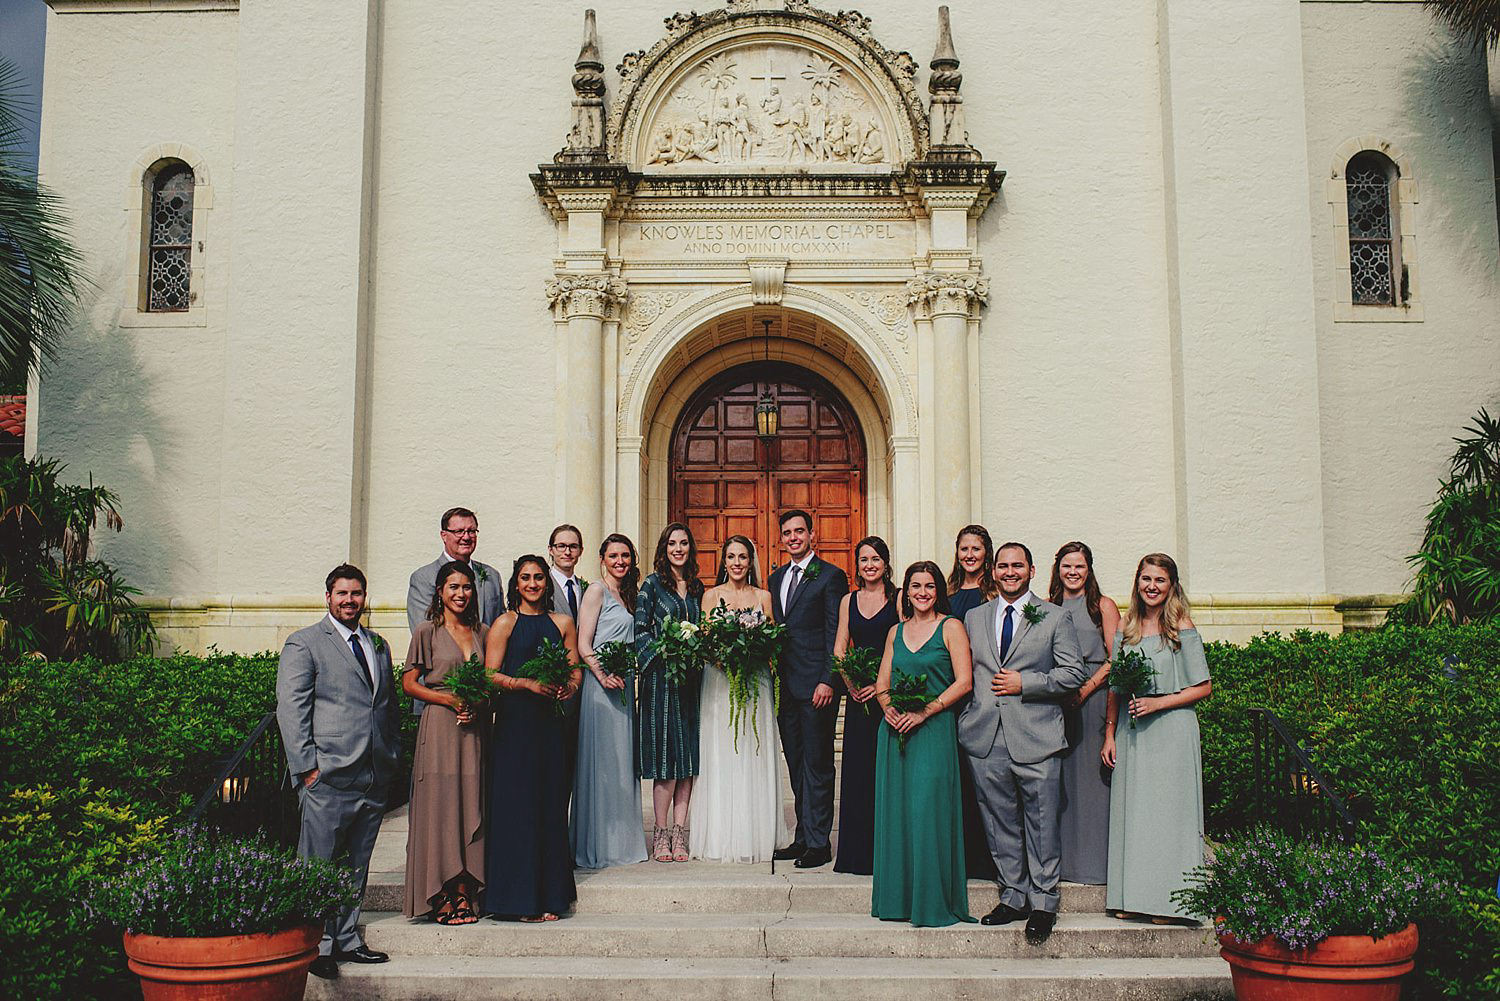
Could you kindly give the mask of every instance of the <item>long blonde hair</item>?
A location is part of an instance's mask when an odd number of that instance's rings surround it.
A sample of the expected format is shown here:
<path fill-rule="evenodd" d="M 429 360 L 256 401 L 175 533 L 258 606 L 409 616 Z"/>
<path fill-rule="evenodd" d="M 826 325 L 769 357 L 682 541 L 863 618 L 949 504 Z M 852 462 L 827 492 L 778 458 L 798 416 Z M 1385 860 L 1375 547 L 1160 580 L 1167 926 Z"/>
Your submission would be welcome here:
<path fill-rule="evenodd" d="M 1177 564 L 1170 555 L 1162 553 L 1150 553 L 1141 558 L 1136 569 L 1128 608 L 1121 624 L 1125 644 L 1137 645 L 1141 642 L 1143 621 L 1146 615 L 1146 607 L 1139 591 L 1139 580 L 1142 570 L 1149 565 L 1165 570 L 1170 580 L 1170 590 L 1161 610 L 1160 625 L 1162 637 L 1174 651 L 1180 649 L 1180 623 L 1190 618 L 1190 606 L 1181 585 Z"/>

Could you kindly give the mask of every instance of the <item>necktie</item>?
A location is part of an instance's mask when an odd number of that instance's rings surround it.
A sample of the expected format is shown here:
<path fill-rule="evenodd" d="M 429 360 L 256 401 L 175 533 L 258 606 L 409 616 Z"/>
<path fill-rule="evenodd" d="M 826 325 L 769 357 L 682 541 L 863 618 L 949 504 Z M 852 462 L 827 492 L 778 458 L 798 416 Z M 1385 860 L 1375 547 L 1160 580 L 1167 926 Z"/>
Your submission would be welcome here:
<path fill-rule="evenodd" d="M 363 677 L 373 690 L 373 677 L 357 633 L 350 636 L 349 640 L 353 654 L 363 671 Z"/>
<path fill-rule="evenodd" d="M 578 616 L 578 608 L 575 590 L 575 579 L 569 578 L 566 584 L 567 599 L 572 617 L 576 620 Z"/>
<path fill-rule="evenodd" d="M 1013 638 L 1013 620 L 1014 606 L 1008 605 L 1004 611 L 1000 647 L 1001 660 L 1004 661 Z"/>
<path fill-rule="evenodd" d="M 791 568 L 790 572 L 791 578 L 788 588 L 784 606 L 789 606 L 793 599 L 800 584 L 802 569 L 794 564 Z"/>

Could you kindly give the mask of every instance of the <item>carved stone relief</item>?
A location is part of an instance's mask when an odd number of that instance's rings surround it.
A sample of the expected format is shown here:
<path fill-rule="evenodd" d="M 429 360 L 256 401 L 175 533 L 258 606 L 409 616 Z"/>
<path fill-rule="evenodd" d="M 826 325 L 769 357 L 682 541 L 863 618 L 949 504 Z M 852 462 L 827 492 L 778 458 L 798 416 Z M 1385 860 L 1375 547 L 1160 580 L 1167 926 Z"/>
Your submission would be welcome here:
<path fill-rule="evenodd" d="M 689 293 L 683 292 L 657 292 L 639 293 L 630 297 L 623 323 L 626 333 L 624 348 L 626 354 L 633 353 L 641 336 L 660 318 L 667 309 L 686 298 Z"/>
<path fill-rule="evenodd" d="M 711 55 L 683 77 L 661 105 L 649 128 L 649 165 L 700 164 L 876 164 L 889 162 L 888 141 L 873 98 L 844 66 L 809 48 L 788 43 L 745 46 Z"/>

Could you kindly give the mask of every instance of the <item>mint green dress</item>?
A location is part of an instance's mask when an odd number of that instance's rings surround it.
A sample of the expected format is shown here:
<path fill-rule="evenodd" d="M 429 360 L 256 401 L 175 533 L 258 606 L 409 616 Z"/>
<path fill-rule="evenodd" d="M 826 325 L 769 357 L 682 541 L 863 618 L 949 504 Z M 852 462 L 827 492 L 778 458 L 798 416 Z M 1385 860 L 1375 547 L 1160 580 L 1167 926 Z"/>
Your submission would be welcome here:
<path fill-rule="evenodd" d="M 1159 916 L 1191 918 L 1170 899 L 1172 891 L 1186 886 L 1185 874 L 1204 861 L 1204 816 L 1199 726 L 1194 706 L 1165 710 L 1137 720 L 1132 730 L 1127 707 L 1122 704 L 1115 731 L 1117 759 L 1110 794 L 1106 908 Z M 1210 680 L 1203 642 L 1196 629 L 1180 631 L 1181 650 L 1175 651 L 1158 636 L 1143 637 L 1140 644 L 1123 648 L 1139 650 L 1150 658 L 1156 674 L 1152 694 L 1171 694 Z M 1114 649 L 1119 650 L 1123 641 L 1117 632 Z"/>
<path fill-rule="evenodd" d="M 904 751 L 899 745 L 898 734 L 887 724 L 882 724 L 877 737 L 872 905 L 871 915 L 881 919 L 910 921 L 914 926 L 943 926 L 975 920 L 969 915 L 955 714 L 952 708 L 930 719 L 910 734 Z M 915 653 L 906 648 L 903 623 L 898 625 L 893 646 L 892 679 L 926 674 L 928 693 L 934 698 L 955 681 L 952 661 L 942 638 L 942 623 Z"/>

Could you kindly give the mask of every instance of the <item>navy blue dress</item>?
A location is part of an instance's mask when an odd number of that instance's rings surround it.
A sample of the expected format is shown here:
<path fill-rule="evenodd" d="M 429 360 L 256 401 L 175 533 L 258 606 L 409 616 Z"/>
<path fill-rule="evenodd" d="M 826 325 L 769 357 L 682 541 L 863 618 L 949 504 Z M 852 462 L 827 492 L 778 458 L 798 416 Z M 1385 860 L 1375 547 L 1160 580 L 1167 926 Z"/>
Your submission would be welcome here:
<path fill-rule="evenodd" d="M 967 876 L 972 879 L 996 880 L 997 873 L 989 848 L 975 790 L 971 767 L 967 754 L 960 753 L 960 774 Z M 961 588 L 949 596 L 952 614 L 962 622 L 969 611 L 984 603 L 982 588 Z"/>
<path fill-rule="evenodd" d="M 883 714 L 876 699 L 862 704 L 849 699 L 845 701 L 837 848 L 834 871 L 866 875 L 872 875 L 875 813 L 875 766 L 877 734 L 883 722 Z M 869 619 L 860 612 L 857 592 L 849 596 L 848 625 L 852 646 L 873 650 L 879 658 L 883 654 L 888 633 L 898 623 L 897 600 L 889 600 Z"/>
<path fill-rule="evenodd" d="M 565 717 L 555 710 L 555 702 L 530 692 L 514 691 L 500 694 L 490 748 L 485 855 L 486 882 L 482 903 L 486 913 L 502 916 L 527 916 L 550 912 L 560 914 L 569 910 L 576 898 L 568 823 L 568 779 Z M 510 674 L 535 655 L 544 639 L 562 644 L 561 634 L 549 615 L 518 614 L 502 663 L 502 672 Z"/>

